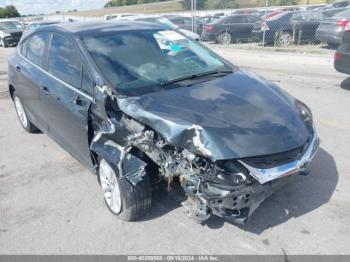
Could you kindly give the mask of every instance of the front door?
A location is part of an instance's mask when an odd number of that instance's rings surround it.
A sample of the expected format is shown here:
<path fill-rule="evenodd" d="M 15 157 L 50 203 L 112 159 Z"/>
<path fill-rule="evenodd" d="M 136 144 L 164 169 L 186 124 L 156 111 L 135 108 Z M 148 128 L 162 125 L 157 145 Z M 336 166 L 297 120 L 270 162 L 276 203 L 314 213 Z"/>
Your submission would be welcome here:
<path fill-rule="evenodd" d="M 91 94 L 92 92 L 93 82 L 85 69 L 80 56 L 75 47 L 70 39 L 63 35 L 53 33 L 51 36 L 51 43 L 48 50 L 47 69 L 47 76 L 41 85 L 41 100 L 49 130 L 49 135 L 84 164 L 90 168 L 92 167 L 92 163 L 89 146 L 88 131 L 88 119 L 89 111 L 92 100 Z"/>

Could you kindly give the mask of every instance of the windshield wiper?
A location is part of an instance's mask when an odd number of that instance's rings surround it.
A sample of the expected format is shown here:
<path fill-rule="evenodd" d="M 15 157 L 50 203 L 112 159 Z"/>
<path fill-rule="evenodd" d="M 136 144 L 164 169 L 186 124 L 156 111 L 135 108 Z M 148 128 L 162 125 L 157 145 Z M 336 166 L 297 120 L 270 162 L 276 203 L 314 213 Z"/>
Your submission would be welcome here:
<path fill-rule="evenodd" d="M 182 77 L 171 80 L 165 81 L 160 83 L 161 86 L 164 86 L 180 82 L 182 81 L 195 79 L 208 76 L 220 74 L 229 74 L 235 72 L 232 70 L 213 70 L 215 71 L 210 71 L 187 76 Z"/>

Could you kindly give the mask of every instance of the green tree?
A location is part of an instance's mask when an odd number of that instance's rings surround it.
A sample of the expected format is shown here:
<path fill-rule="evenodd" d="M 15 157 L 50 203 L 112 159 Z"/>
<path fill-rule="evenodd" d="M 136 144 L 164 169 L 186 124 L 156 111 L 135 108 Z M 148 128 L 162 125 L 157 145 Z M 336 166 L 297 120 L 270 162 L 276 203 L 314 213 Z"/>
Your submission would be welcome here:
<path fill-rule="evenodd" d="M 210 1 L 206 1 L 205 6 L 206 9 L 211 9 L 209 10 L 218 9 L 233 8 L 237 8 L 239 6 L 238 3 L 237 4 L 235 0 L 208 0 Z"/>
<path fill-rule="evenodd" d="M 196 6 L 197 10 L 204 9 L 205 7 L 206 0 L 197 0 L 196 2 Z M 182 3 L 184 9 L 189 10 L 191 10 L 191 0 L 184 0 Z"/>
<path fill-rule="evenodd" d="M 0 18 L 9 18 L 20 17 L 20 13 L 17 10 L 15 6 L 11 5 L 10 5 L 8 6 L 7 6 L 3 8 L 0 7 Z"/>
<path fill-rule="evenodd" d="M 293 5 L 297 5 L 299 2 L 299 0 L 273 0 L 272 3 L 276 5 L 284 6 Z"/>
<path fill-rule="evenodd" d="M 110 7 L 119 6 L 123 6 L 124 4 L 124 0 L 111 0 L 107 2 L 104 7 L 106 8 Z"/>
<path fill-rule="evenodd" d="M 125 6 L 132 5 L 136 5 L 138 1 L 139 0 L 124 0 L 124 4 Z"/>

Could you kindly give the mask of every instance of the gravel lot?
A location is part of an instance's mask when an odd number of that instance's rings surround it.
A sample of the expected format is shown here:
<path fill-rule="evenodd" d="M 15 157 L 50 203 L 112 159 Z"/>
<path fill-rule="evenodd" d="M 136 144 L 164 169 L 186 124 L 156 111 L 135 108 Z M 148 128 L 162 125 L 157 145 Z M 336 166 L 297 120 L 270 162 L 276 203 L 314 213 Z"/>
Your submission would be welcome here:
<path fill-rule="evenodd" d="M 0 234 L 0 254 L 186 254 L 350 254 L 350 149 L 350 117 L 349 113 L 350 97 L 350 79 L 334 70 L 331 54 L 315 55 L 237 50 L 210 45 L 216 51 L 227 59 L 276 83 L 311 107 L 321 139 L 321 147 L 311 167 L 311 174 L 306 177 L 299 176 L 286 188 L 267 199 L 244 226 L 237 226 L 216 218 L 211 219 L 206 225 L 200 225 L 187 218 L 182 207 L 164 193 L 158 191 L 154 195 L 154 203 L 150 214 L 143 221 L 130 223 L 121 221 L 111 215 L 105 206 L 102 194 L 94 175 L 85 170 L 79 163 L 44 134 L 27 134 L 21 127 L 16 117 L 14 108 L 7 92 L 6 80 L 7 58 L 14 49 L 0 49 Z"/>

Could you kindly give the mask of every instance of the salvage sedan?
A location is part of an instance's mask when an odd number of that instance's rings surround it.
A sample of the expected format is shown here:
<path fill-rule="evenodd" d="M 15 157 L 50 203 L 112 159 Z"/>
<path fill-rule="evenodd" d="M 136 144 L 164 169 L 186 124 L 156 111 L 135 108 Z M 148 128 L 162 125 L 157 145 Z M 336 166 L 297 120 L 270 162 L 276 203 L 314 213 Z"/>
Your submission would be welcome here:
<path fill-rule="evenodd" d="M 21 124 L 28 133 L 39 129 L 48 135 L 97 175 L 107 206 L 113 214 L 127 221 L 137 220 L 150 210 L 152 199 L 152 188 L 162 185 L 169 190 L 180 188 L 185 196 L 183 204 L 187 214 L 200 222 L 214 215 L 242 224 L 267 196 L 285 184 L 297 174 L 307 174 L 307 168 L 318 147 L 318 139 L 310 110 L 306 105 L 289 95 L 274 84 L 231 64 L 194 40 L 160 25 L 145 22 L 123 21 L 109 23 L 80 23 L 60 24 L 38 28 L 23 39 L 9 61 L 9 89 Z"/>

